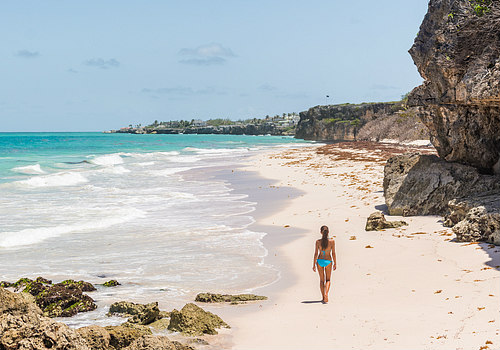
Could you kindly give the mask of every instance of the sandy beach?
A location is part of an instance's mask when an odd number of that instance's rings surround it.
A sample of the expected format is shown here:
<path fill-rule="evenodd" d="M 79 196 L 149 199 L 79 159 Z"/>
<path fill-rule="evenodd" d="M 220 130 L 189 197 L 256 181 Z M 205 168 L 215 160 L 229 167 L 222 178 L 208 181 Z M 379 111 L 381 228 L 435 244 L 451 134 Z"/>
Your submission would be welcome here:
<path fill-rule="evenodd" d="M 266 262 L 280 268 L 281 277 L 275 284 L 253 291 L 270 297 L 268 301 L 250 305 L 209 307 L 234 327 L 231 331 L 222 333 L 225 340 L 220 344 L 233 349 L 498 349 L 500 345 L 500 283 L 499 279 L 500 247 L 482 243 L 456 243 L 451 229 L 442 226 L 441 217 L 385 217 L 389 220 L 405 220 L 409 226 L 377 232 L 364 231 L 366 219 L 372 212 L 385 209 L 382 186 L 384 163 L 390 155 L 409 151 L 432 152 L 429 148 L 402 148 L 392 145 L 359 143 L 306 147 L 264 154 L 254 157 L 246 168 L 237 171 L 257 171 L 260 176 L 269 180 L 265 190 L 270 198 L 277 189 L 293 189 L 297 195 L 281 204 L 277 212 L 270 209 L 270 215 L 260 212 L 256 226 L 267 228 L 264 243 L 269 252 Z M 330 301 L 327 305 L 321 303 L 318 275 L 312 269 L 314 241 L 320 237 L 319 227 L 327 224 L 336 243 L 338 267 L 333 273 Z"/>

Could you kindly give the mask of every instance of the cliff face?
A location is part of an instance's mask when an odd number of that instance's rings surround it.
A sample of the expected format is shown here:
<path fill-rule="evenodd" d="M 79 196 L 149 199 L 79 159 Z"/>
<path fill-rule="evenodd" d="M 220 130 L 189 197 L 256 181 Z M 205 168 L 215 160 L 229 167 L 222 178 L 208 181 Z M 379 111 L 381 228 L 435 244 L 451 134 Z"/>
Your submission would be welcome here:
<path fill-rule="evenodd" d="M 400 102 L 392 103 L 378 103 L 352 104 L 320 106 L 312 107 L 308 111 L 300 113 L 300 120 L 297 126 L 295 137 L 308 140 L 335 141 L 356 141 L 358 133 L 362 126 L 373 120 L 390 115 L 395 115 L 396 111 L 400 111 L 404 108 Z"/>
<path fill-rule="evenodd" d="M 428 12 L 421 25 L 419 33 L 412 47 L 409 51 L 421 75 L 425 80 L 423 84 L 413 90 L 409 97 L 409 105 L 420 106 L 421 118 L 430 131 L 431 141 L 436 148 L 440 156 L 446 160 L 474 166 L 484 173 L 500 173 L 500 5 L 499 1 L 455 0 L 430 0 Z"/>
<path fill-rule="evenodd" d="M 500 2 L 496 0 L 430 0 L 429 8 L 410 53 L 421 75 L 425 80 L 423 84 L 412 91 L 409 96 L 409 104 L 418 109 L 421 119 L 429 130 L 432 142 L 441 158 L 415 155 L 405 155 L 392 158 L 386 164 L 384 178 L 384 192 L 387 205 L 390 213 L 405 215 L 441 214 L 446 216 L 445 225 L 452 226 L 458 241 L 484 241 L 500 245 L 500 160 Z"/>

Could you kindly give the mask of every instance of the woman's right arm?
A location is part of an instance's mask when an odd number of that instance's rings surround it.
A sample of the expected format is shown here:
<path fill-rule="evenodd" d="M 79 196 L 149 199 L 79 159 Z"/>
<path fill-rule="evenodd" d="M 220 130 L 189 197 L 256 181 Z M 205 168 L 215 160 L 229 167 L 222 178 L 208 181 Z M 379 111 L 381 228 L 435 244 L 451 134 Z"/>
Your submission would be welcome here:
<path fill-rule="evenodd" d="M 315 247 L 313 262 L 313 268 L 312 268 L 315 273 L 316 269 L 316 262 L 318 255 L 318 243 L 316 240 Z"/>

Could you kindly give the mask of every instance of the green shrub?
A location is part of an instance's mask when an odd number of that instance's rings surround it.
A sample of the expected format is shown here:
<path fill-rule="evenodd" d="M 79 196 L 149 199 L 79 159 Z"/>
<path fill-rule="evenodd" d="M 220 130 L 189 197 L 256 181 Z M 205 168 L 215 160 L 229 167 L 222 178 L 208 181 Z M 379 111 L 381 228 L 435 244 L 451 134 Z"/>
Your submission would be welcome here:
<path fill-rule="evenodd" d="M 469 0 L 470 3 L 476 15 L 480 17 L 491 11 L 490 10 L 489 5 L 491 5 L 492 1 L 493 0 Z"/>

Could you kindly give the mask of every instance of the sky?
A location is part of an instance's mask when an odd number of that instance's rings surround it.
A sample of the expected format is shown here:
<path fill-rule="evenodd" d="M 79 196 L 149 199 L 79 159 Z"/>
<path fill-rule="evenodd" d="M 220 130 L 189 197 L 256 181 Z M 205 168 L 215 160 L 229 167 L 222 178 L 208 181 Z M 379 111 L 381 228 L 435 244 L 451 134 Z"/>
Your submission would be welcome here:
<path fill-rule="evenodd" d="M 408 53 L 427 9 L 427 0 L 359 0 L 352 2 L 333 0 L 209 0 L 140 0 L 2 1 L 0 10 L 0 132 L 43 131 L 101 131 L 139 124 L 146 125 L 156 121 L 226 118 L 233 120 L 304 111 L 313 106 L 329 104 L 395 101 L 423 81 Z"/>

